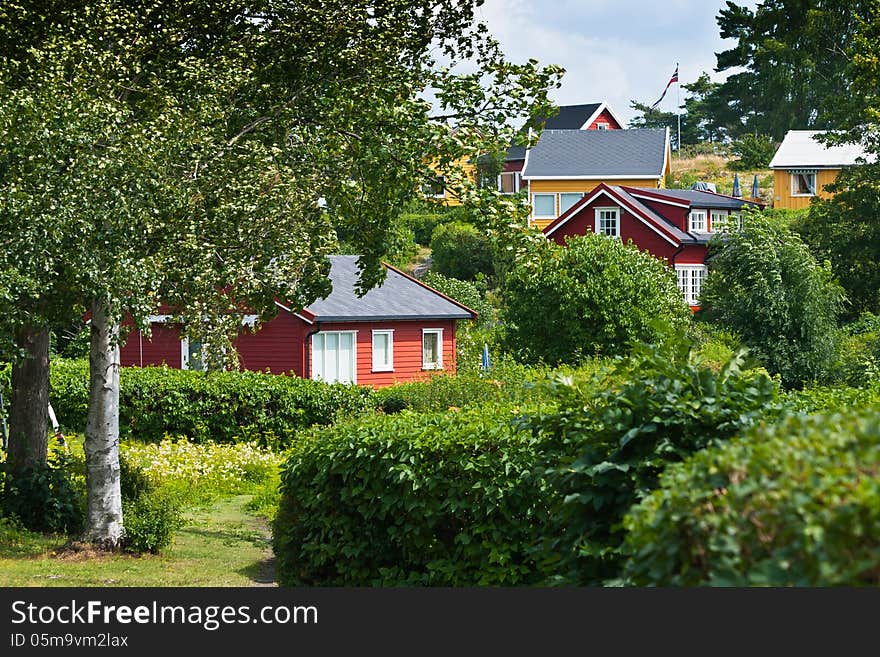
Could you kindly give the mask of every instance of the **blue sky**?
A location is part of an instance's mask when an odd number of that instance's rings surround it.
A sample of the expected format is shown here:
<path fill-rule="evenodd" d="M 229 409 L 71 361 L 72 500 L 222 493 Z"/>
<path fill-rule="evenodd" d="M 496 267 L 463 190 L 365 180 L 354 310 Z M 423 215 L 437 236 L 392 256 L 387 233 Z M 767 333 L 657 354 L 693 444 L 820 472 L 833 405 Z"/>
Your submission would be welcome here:
<path fill-rule="evenodd" d="M 735 41 L 721 39 L 715 18 L 726 3 L 722 0 L 488 0 L 478 12 L 511 61 L 523 61 L 532 57 L 543 63 L 559 64 L 567 70 L 561 86 L 550 95 L 559 105 L 606 101 L 625 122 L 632 118 L 631 98 L 650 105 L 660 97 L 678 62 L 680 83 L 686 84 L 696 79 L 702 71 L 708 72 L 713 80 L 723 80 L 725 75 L 714 72 L 716 62 L 715 53 L 729 48 Z M 675 111 L 677 86 L 673 84 L 660 106 L 665 111 Z M 759 0 L 738 0 L 737 4 L 755 7 Z"/>

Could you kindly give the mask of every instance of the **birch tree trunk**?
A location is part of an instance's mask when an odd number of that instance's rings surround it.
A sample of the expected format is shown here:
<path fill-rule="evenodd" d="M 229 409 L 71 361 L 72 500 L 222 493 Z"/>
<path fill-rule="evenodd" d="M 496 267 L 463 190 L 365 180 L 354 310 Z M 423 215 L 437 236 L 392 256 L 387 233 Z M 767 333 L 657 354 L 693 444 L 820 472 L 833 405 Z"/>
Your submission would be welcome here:
<path fill-rule="evenodd" d="M 90 390 L 85 445 L 88 519 L 86 539 L 103 549 L 115 549 L 119 547 L 123 536 L 123 526 L 120 485 L 119 448 L 119 370 L 120 354 L 117 339 L 119 326 L 108 317 L 106 304 L 97 300 L 91 305 Z"/>
<path fill-rule="evenodd" d="M 8 455 L 8 466 L 12 473 L 21 473 L 30 468 L 45 465 L 47 460 L 48 440 L 49 341 L 49 329 L 44 327 L 24 326 L 16 332 L 15 341 L 17 346 L 27 352 L 25 359 L 13 363 L 11 375 L 11 398 Z"/>

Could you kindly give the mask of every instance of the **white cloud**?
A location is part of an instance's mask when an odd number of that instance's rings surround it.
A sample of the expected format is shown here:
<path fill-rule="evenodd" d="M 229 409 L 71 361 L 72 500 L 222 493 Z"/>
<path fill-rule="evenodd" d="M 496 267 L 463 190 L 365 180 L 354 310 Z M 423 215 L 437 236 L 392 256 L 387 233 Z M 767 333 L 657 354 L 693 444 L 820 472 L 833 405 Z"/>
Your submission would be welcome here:
<path fill-rule="evenodd" d="M 651 104 L 661 95 L 678 61 L 680 65 L 680 81 L 685 84 L 696 79 L 703 70 L 719 81 L 725 76 L 714 73 L 715 52 L 730 46 L 719 38 L 715 17 L 724 4 L 702 0 L 665 0 L 661 3 L 632 0 L 559 0 L 553 3 L 519 0 L 486 0 L 479 13 L 510 59 L 516 62 L 534 58 L 544 64 L 558 64 L 567 69 L 560 88 L 550 95 L 559 105 L 606 101 L 627 121 L 634 116 L 629 104 L 632 99 Z M 668 111 L 675 111 L 677 89 L 673 84 L 660 107 Z"/>

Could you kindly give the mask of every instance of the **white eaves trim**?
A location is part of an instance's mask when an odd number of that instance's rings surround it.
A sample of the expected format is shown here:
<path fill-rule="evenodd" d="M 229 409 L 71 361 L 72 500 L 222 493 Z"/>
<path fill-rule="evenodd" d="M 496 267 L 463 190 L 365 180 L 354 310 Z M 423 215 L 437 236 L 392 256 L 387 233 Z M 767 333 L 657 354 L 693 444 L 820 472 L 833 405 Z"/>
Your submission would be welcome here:
<path fill-rule="evenodd" d="M 607 111 L 611 116 L 622 128 L 625 126 L 625 122 L 620 119 L 610 106 L 603 102 L 601 102 L 597 110 L 581 125 L 580 129 L 587 129 L 603 112 Z"/>
<path fill-rule="evenodd" d="M 585 196 L 575 207 L 579 206 L 582 207 L 587 205 L 603 195 L 620 207 L 627 210 L 629 214 L 637 219 L 673 246 L 679 246 L 680 244 L 671 238 L 637 213 L 622 200 L 613 196 L 604 189 L 595 194 Z M 559 223 L 551 230 L 544 234 L 548 237 L 567 222 L 581 210 L 574 211 L 563 221 Z M 622 214 L 619 218 L 619 227 L 622 227 Z"/>
<path fill-rule="evenodd" d="M 836 169 L 845 166 L 857 164 L 857 158 L 867 158 L 868 155 L 859 144 L 847 144 L 835 146 L 827 146 L 813 138 L 828 131 L 798 130 L 790 130 L 786 134 L 770 163 L 768 168 L 775 169 L 806 168 L 815 169 Z"/>
<path fill-rule="evenodd" d="M 306 317 L 298 313 L 293 311 L 289 308 L 277 301 L 275 301 L 275 305 L 293 315 L 299 318 L 308 324 L 313 325 L 314 321 L 309 319 Z"/>

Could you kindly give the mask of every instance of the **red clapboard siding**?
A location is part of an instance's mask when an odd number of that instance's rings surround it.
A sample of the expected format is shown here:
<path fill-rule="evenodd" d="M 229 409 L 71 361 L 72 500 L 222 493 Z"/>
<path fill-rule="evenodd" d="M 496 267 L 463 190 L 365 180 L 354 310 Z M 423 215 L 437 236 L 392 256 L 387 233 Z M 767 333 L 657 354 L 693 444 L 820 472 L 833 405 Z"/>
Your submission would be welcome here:
<path fill-rule="evenodd" d="M 648 200 L 643 197 L 638 199 L 639 201 L 652 210 L 669 221 L 681 230 L 686 232 L 688 229 L 687 220 L 689 213 L 689 209 L 676 206 L 666 203 Z"/>
<path fill-rule="evenodd" d="M 294 315 L 280 308 L 277 316 L 271 320 L 262 324 L 258 332 L 254 333 L 248 329 L 244 330 L 234 342 L 239 355 L 240 367 L 245 370 L 256 371 L 267 371 L 277 374 L 289 374 L 302 375 L 304 352 L 303 346 L 306 335 L 312 327 Z"/>
<path fill-rule="evenodd" d="M 504 163 L 502 171 L 505 172 L 519 172 L 523 171 L 525 159 L 519 159 L 517 160 L 509 160 Z"/>
<path fill-rule="evenodd" d="M 422 328 L 443 328 L 443 373 L 455 374 L 456 368 L 456 323 L 452 320 L 414 320 L 410 321 L 325 323 L 320 325 L 320 331 L 357 331 L 357 383 L 377 387 L 428 378 L 438 371 L 422 369 Z M 310 377 L 311 342 L 307 337 L 319 326 L 309 324 L 285 310 L 279 310 L 279 315 L 267 322 L 255 333 L 245 329 L 235 342 L 241 369 Z M 153 340 L 141 340 L 139 332 L 132 332 L 121 351 L 122 366 L 144 366 L 165 364 L 175 368 L 181 368 L 181 344 L 177 325 L 152 324 Z M 372 372 L 372 329 L 393 329 L 393 372 Z"/>
<path fill-rule="evenodd" d="M 607 123 L 609 129 L 621 129 L 622 127 L 607 110 L 603 110 L 603 112 L 586 128 L 592 130 L 598 129 L 598 123 Z"/>
<path fill-rule="evenodd" d="M 179 330 L 176 326 L 154 323 L 151 326 L 152 337 L 148 339 L 142 335 L 140 331 L 132 331 L 120 351 L 121 365 L 126 366 L 154 366 L 166 364 L 170 367 L 181 368 L 181 344 L 179 336 Z"/>
<path fill-rule="evenodd" d="M 452 374 L 456 372 L 455 349 L 455 322 L 447 320 L 419 320 L 412 321 L 321 323 L 321 331 L 357 331 L 356 351 L 357 367 L 357 383 L 378 388 L 401 382 L 421 380 L 436 374 L 436 370 L 422 370 L 422 328 L 443 328 L 443 372 Z M 394 370 L 390 372 L 372 372 L 372 330 L 393 329 L 393 362 Z"/>

